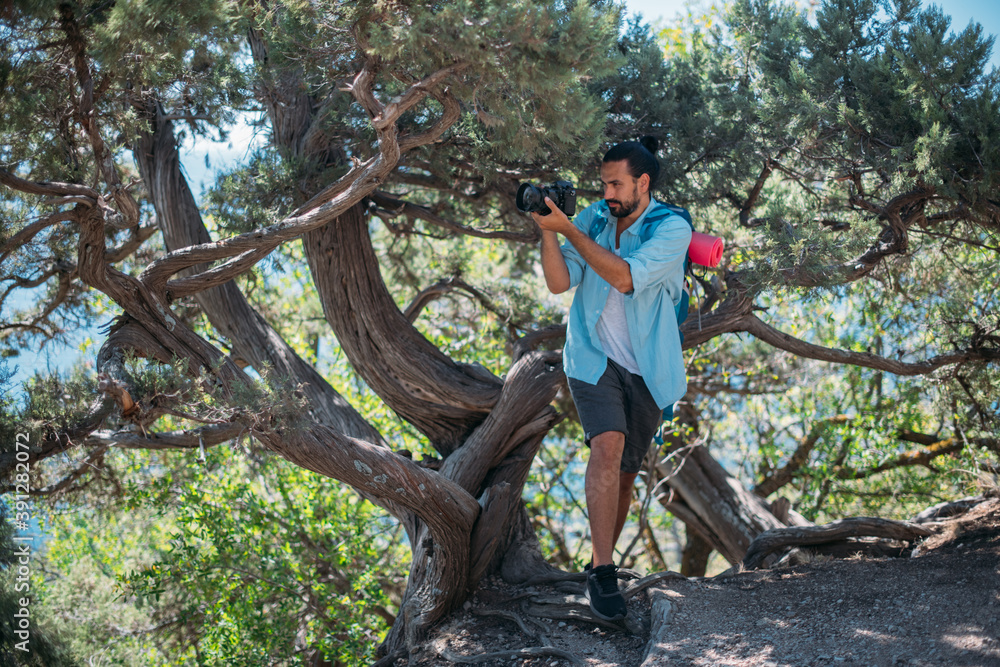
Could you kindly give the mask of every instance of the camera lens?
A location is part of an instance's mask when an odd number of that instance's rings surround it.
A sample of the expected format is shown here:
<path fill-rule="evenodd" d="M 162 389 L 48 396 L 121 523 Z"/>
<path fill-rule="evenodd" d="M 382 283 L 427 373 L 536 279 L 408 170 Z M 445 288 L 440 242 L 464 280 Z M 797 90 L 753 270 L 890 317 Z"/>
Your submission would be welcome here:
<path fill-rule="evenodd" d="M 528 213 L 529 212 L 538 211 L 544 207 L 544 199 L 542 191 L 529 183 L 522 183 L 518 189 L 515 200 L 516 207 L 522 212 Z"/>

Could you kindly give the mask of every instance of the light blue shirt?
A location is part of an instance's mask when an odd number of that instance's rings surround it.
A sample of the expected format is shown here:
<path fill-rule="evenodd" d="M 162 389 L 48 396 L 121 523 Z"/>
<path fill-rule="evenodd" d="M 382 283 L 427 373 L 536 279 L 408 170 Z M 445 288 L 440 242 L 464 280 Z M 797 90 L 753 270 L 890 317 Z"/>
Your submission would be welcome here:
<path fill-rule="evenodd" d="M 641 374 L 658 406 L 663 409 L 677 401 L 685 394 L 687 385 L 675 308 L 680 301 L 683 289 L 685 257 L 693 235 L 691 228 L 684 218 L 652 199 L 645 211 L 620 237 L 621 256 L 629 265 L 634 290 L 625 294 L 624 304 L 629 335 Z M 569 315 L 564 353 L 564 368 L 567 376 L 595 385 L 606 369 L 608 358 L 601 346 L 595 329 L 606 302 L 611 285 L 589 266 L 571 243 L 567 242 L 560 246 L 569 271 L 571 287 L 577 287 Z M 612 251 L 617 223 L 602 200 L 584 209 L 572 223 L 604 248 Z M 603 228 L 595 238 L 591 232 L 603 223 Z"/>

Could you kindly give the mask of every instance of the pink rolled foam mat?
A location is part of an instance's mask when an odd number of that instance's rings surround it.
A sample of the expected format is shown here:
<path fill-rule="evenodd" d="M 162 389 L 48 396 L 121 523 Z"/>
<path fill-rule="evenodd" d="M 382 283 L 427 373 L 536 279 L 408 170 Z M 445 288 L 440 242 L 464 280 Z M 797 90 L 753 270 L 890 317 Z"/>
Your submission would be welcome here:
<path fill-rule="evenodd" d="M 724 248 L 724 242 L 721 238 L 698 232 L 693 232 L 692 239 L 688 251 L 691 261 L 697 264 L 711 268 L 717 266 L 721 260 Z"/>

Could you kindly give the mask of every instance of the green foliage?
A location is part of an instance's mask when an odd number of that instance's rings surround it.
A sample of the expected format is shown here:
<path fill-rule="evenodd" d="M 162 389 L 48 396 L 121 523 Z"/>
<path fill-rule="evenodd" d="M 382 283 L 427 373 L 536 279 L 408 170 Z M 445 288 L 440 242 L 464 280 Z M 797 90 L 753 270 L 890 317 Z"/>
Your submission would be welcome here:
<path fill-rule="evenodd" d="M 507 162 L 517 158 L 530 160 L 543 154 L 541 149 L 555 147 L 564 153 L 594 150 L 603 120 L 596 102 L 580 84 L 582 74 L 601 77 L 613 64 L 604 48 L 611 45 L 618 27 L 618 14 L 588 3 L 488 2 L 481 0 L 464 0 L 433 5 L 421 3 L 387 5 L 378 19 L 365 23 L 368 51 L 382 60 L 405 63 L 418 71 L 431 72 L 461 61 L 466 74 L 452 92 L 466 103 L 469 120 L 462 128 L 472 132 L 473 161 L 480 162 L 495 156 Z"/>
<path fill-rule="evenodd" d="M 26 176 L 41 180 L 87 181 L 95 167 L 86 149 L 90 140 L 75 127 L 76 102 L 66 94 L 65 71 L 76 69 L 75 50 L 84 49 L 90 57 L 89 72 L 95 83 L 94 106 L 103 124 L 110 150 L 118 157 L 143 126 L 135 110 L 155 98 L 176 114 L 208 118 L 219 124 L 233 121 L 235 111 L 245 100 L 247 80 L 241 70 L 235 21 L 229 3 L 177 2 L 151 2 L 99 3 L 20 3 L 0 24 L 0 34 L 18 35 L 0 48 L 0 93 L 0 164 L 8 169 L 22 164 Z M 72 33 L 69 25 L 77 25 L 80 33 Z M 47 43 L 47 48 L 34 48 L 37 43 Z M 193 122 L 191 127 L 204 134 Z"/>
<path fill-rule="evenodd" d="M 69 430 L 84 418 L 89 411 L 92 398 L 96 393 L 96 379 L 93 373 L 83 366 L 77 366 L 69 373 L 65 375 L 57 373 L 47 375 L 37 374 L 25 384 L 25 405 L 18 416 L 33 435 L 39 433 L 46 427 L 65 430 Z"/>
<path fill-rule="evenodd" d="M 294 158 L 282 159 L 274 152 L 264 151 L 251 156 L 248 164 L 218 177 L 215 184 L 209 191 L 206 198 L 209 213 L 218 224 L 220 231 L 228 234 L 241 233 L 273 224 L 279 220 L 293 208 L 298 194 L 292 184 L 314 171 L 316 165 L 297 165 Z M 329 175 L 335 177 L 347 171 L 342 168 Z"/>
<path fill-rule="evenodd" d="M 817 523 L 856 514 L 908 518 L 931 503 L 980 492 L 979 464 L 992 460 L 990 453 L 973 444 L 920 465 L 895 465 L 901 455 L 926 449 L 922 444 L 904 438 L 906 433 L 928 434 L 933 441 L 990 436 L 994 415 L 985 417 L 974 409 L 996 410 L 980 397 L 966 403 L 971 414 L 956 413 L 950 403 L 960 390 L 954 368 L 928 377 L 902 377 L 853 366 L 832 374 L 829 364 L 799 359 L 790 354 L 778 353 L 758 342 L 728 339 L 709 351 L 699 351 L 690 367 L 693 383 L 701 392 L 697 405 L 712 448 L 739 466 L 739 477 L 756 486 L 789 462 L 805 440 L 815 440 L 801 466 L 775 494 L 788 497 L 798 511 Z M 780 299 L 766 302 L 769 322 L 781 330 L 826 346 L 897 357 L 889 342 L 908 339 L 916 347 L 935 343 L 925 328 L 910 329 L 897 303 L 883 301 L 875 290 L 866 293 L 863 283 L 853 286 L 854 300 L 863 303 L 860 323 L 842 295 L 825 295 L 795 302 Z M 995 383 L 996 374 L 984 369 L 971 375 Z"/>
<path fill-rule="evenodd" d="M 6 498 L 0 501 L 0 662 L 11 667 L 75 667 L 80 664 L 43 609 L 43 596 L 39 595 L 43 580 L 37 571 L 37 539 L 14 542 L 15 531 L 10 519 L 10 507 Z M 26 547 L 29 551 L 27 557 L 22 553 Z M 18 633 L 27 631 L 27 636 Z"/>
<path fill-rule="evenodd" d="M 46 567 L 65 575 L 46 584 L 46 602 L 71 636 L 75 656 L 102 655 L 113 664 L 229 665 L 292 664 L 317 653 L 349 665 L 369 664 L 389 608 L 398 603 L 407 560 L 397 531 L 375 508 L 341 486 L 280 460 L 261 456 L 252 446 L 248 453 L 221 447 L 208 449 L 206 462 L 199 462 L 195 454 L 118 453 L 106 463 L 118 470 L 125 495 L 111 502 L 73 510 L 55 509 L 51 512 Z"/>
<path fill-rule="evenodd" d="M 15 635 L 18 620 L 15 614 L 25 608 L 19 605 L 20 594 L 14 591 L 13 570 L 0 571 L 0 651 L 0 659 L 4 664 L 13 667 L 76 667 L 82 664 L 74 657 L 58 635 L 53 635 L 50 629 L 37 618 L 32 619 L 31 634 L 26 644 L 27 650 L 23 651 L 16 646 L 23 642 L 20 636 Z M 38 607 L 37 601 L 33 609 Z"/>
<path fill-rule="evenodd" d="M 20 414 L 14 393 L 11 378 L 17 370 L 11 368 L 7 360 L 0 358 L 0 442 L 4 443 L 4 452 L 8 451 L 8 447 L 12 447 L 9 443 L 14 443 L 20 424 Z M 0 563 L 4 559 L 0 557 Z"/>

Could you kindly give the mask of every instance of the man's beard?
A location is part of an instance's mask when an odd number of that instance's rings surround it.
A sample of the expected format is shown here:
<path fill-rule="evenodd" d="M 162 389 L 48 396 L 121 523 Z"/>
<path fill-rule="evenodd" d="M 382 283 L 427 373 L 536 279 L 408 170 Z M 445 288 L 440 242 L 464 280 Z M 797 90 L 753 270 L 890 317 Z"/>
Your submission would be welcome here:
<path fill-rule="evenodd" d="M 607 200 L 611 214 L 617 218 L 622 218 L 627 217 L 636 211 L 640 202 L 640 198 L 637 191 L 633 198 L 625 201 L 611 200 Z"/>

